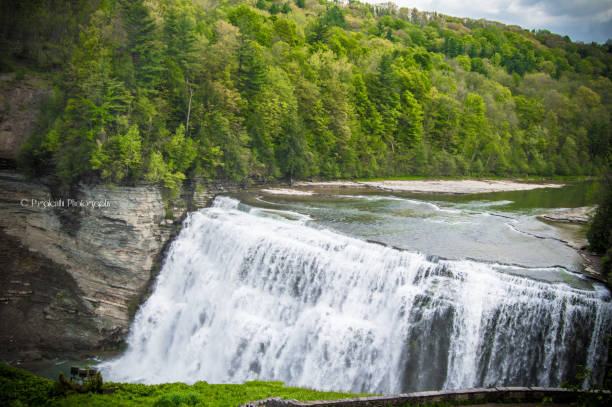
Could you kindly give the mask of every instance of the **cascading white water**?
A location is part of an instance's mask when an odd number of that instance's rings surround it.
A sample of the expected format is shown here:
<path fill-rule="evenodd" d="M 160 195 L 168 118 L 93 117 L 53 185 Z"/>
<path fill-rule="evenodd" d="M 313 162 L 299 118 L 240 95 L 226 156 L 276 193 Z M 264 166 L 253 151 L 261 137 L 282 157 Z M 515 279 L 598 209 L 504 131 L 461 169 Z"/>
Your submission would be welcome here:
<path fill-rule="evenodd" d="M 232 198 L 218 197 L 213 206 L 190 215 L 170 250 L 152 295 L 137 313 L 128 340 L 128 349 L 121 357 L 102 366 L 105 379 L 151 383 L 180 381 L 241 382 L 254 379 L 275 380 L 310 388 L 392 393 L 415 390 L 503 385 L 523 385 L 556 386 L 573 375 L 578 364 L 586 365 L 600 377 L 607 353 L 604 336 L 612 328 L 612 307 L 607 290 L 583 291 L 565 285 L 540 282 L 495 271 L 495 265 L 470 261 L 444 261 L 367 242 L 303 225 L 303 221 L 258 216 Z"/>

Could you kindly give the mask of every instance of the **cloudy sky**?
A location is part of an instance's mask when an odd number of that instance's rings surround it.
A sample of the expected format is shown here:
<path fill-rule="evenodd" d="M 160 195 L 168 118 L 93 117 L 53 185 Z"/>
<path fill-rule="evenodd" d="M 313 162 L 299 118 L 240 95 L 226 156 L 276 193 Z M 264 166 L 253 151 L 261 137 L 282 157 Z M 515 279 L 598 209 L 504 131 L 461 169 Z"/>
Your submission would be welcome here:
<path fill-rule="evenodd" d="M 612 0 L 445 0 L 391 0 L 401 7 L 415 7 L 420 10 L 435 11 L 445 14 L 460 17 L 484 18 L 501 22 L 507 24 L 515 24 L 527 29 L 547 29 L 554 33 L 565 35 L 569 35 L 572 41 L 594 42 L 605 43 L 607 39 L 612 38 Z M 386 0 L 365 0 L 370 3 L 380 3 Z"/>

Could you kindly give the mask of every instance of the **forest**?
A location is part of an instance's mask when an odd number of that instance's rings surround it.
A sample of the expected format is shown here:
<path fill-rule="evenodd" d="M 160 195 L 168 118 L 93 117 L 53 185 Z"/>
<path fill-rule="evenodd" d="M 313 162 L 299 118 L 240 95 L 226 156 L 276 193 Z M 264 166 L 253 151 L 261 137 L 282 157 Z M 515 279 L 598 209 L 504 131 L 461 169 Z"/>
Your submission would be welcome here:
<path fill-rule="evenodd" d="M 352 1 L 335 3 L 322 0 L 34 0 L 1 2 L 0 11 L 0 72 L 15 72 L 16 79 L 33 73 L 47 77 L 55 89 L 43 102 L 34 133 L 20 152 L 20 165 L 34 175 L 53 173 L 66 185 L 80 181 L 128 184 L 143 180 L 158 183 L 176 195 L 184 180 L 194 178 L 248 183 L 254 181 L 406 176 L 512 176 L 599 175 L 612 163 L 612 44 L 582 44 L 545 30 L 531 31 L 490 21 L 459 18 L 386 4 L 374 5 Z"/>

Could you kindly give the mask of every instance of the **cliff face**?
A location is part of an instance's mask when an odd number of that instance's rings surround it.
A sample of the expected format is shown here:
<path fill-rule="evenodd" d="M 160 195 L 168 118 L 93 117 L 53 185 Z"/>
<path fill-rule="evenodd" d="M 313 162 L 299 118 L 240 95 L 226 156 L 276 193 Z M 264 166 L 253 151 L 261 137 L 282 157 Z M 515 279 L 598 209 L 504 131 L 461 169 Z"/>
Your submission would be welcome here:
<path fill-rule="evenodd" d="M 127 332 L 130 318 L 154 274 L 154 269 L 164 247 L 174 231 L 173 221 L 165 219 L 165 209 L 159 189 L 151 186 L 113 187 L 82 185 L 64 196 L 57 196 L 55 191 L 43 182 L 28 181 L 14 170 L 0 171 L 0 229 L 2 244 L 0 300 L 0 341 L 1 357 L 6 360 L 28 359 L 39 355 L 31 349 L 48 350 L 54 353 L 76 349 L 94 350 L 118 344 Z"/>
<path fill-rule="evenodd" d="M 11 362 L 36 360 L 46 356 L 59 355 L 71 350 L 77 352 L 98 346 L 97 331 L 95 324 L 95 316 L 91 309 L 82 299 L 82 293 L 75 281 L 65 269 L 45 257 L 30 251 L 15 238 L 8 235 L 0 229 L 0 319 L 0 360 Z"/>
<path fill-rule="evenodd" d="M 178 229 L 179 222 L 186 211 L 187 201 L 192 208 L 206 206 L 214 193 L 223 191 L 223 187 L 213 186 L 203 193 L 196 193 L 194 187 L 172 206 L 173 219 L 166 219 L 166 209 L 159 187 L 148 185 L 130 187 L 79 184 L 68 192 L 60 190 L 53 179 L 28 180 L 14 168 L 19 149 L 32 132 L 41 101 L 52 92 L 50 85 L 40 78 L 32 77 L 18 80 L 12 75 L 0 75 L 0 361 L 17 362 L 73 354 L 77 356 L 104 349 L 114 349 L 123 342 L 131 317 L 147 294 L 162 259 L 164 248 Z"/>

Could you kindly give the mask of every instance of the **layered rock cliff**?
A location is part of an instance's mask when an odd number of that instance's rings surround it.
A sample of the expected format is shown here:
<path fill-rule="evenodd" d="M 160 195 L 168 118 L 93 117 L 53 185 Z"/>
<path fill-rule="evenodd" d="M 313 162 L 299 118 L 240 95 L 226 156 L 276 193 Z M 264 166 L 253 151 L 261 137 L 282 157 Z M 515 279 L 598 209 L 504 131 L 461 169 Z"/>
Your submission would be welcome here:
<path fill-rule="evenodd" d="M 26 330 L 16 330 L 16 326 L 36 325 L 36 329 L 48 327 L 58 328 L 58 321 L 70 320 L 63 333 L 59 333 L 66 341 L 66 351 L 75 348 L 94 350 L 120 342 L 127 331 L 130 318 L 153 276 L 157 262 L 174 229 L 174 221 L 165 219 L 165 206 L 159 189 L 153 186 L 118 187 L 80 185 L 68 193 L 59 194 L 42 181 L 29 181 L 15 171 L 3 170 L 0 174 L 0 229 L 3 235 L 4 268 L 2 277 L 7 283 L 0 288 L 0 314 L 3 320 L 1 337 L 2 345 L 19 342 L 19 350 L 52 348 L 57 350 L 62 338 L 49 338 L 44 335 L 29 336 Z M 74 315 L 82 316 L 83 322 L 72 328 Z M 22 258 L 30 258 L 31 268 L 24 268 Z M 13 317 L 18 314 L 23 315 L 23 320 Z M 77 330 L 79 334 L 72 335 L 69 330 Z M 5 359 L 20 355 L 3 355 Z M 41 326 L 36 320 L 46 321 Z M 44 302 L 43 307 L 33 307 Z M 67 308 L 60 304 L 71 304 Z M 8 327 L 8 321 L 15 319 Z"/>

